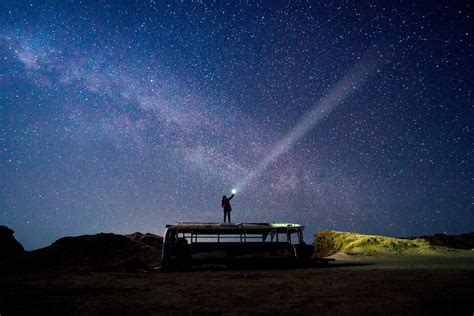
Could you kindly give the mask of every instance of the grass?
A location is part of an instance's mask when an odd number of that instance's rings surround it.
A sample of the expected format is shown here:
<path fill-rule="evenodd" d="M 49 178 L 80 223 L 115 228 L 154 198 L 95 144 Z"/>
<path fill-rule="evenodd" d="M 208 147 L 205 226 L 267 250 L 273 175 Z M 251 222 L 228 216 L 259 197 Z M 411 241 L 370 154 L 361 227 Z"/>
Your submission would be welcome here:
<path fill-rule="evenodd" d="M 348 232 L 341 232 L 330 230 L 325 230 L 316 234 L 313 244 L 315 248 L 315 255 L 322 257 L 329 256 L 338 252 L 373 254 L 406 254 L 429 255 L 440 255 L 453 253 L 464 252 L 463 250 L 458 250 L 445 247 L 434 246 L 424 239 L 412 239 L 412 240 L 388 237 L 372 235 L 366 235 Z"/>

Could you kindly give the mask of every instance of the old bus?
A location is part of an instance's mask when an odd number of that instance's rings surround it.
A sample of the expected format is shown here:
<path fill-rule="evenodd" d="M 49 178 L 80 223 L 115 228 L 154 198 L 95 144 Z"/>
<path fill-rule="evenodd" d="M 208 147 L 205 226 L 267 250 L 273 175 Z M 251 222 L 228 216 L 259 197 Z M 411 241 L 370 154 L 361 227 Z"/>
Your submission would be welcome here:
<path fill-rule="evenodd" d="M 304 226 L 298 224 L 276 223 L 214 223 L 180 222 L 172 225 L 166 225 L 161 264 L 163 269 L 188 269 L 196 265 L 209 264 L 223 264 L 228 265 L 250 263 L 302 262 L 309 259 L 313 253 L 313 247 L 304 243 L 303 238 L 303 232 Z"/>

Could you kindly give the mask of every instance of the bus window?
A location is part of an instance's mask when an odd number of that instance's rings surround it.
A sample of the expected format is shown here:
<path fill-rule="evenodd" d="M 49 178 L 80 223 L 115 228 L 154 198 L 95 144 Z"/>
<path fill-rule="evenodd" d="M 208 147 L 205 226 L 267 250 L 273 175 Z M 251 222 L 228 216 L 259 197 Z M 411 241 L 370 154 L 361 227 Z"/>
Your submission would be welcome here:
<path fill-rule="evenodd" d="M 244 242 L 244 236 L 239 234 L 193 234 L 191 239 L 193 243 L 217 243 L 217 242 L 221 243 L 240 242 Z"/>
<path fill-rule="evenodd" d="M 268 235 L 265 240 L 265 241 L 272 242 L 277 242 L 277 233 L 274 231 L 270 231 Z"/>
<path fill-rule="evenodd" d="M 275 238 L 275 232 L 271 231 L 270 232 L 266 232 L 262 233 L 261 238 L 262 236 L 262 242 L 270 243 L 276 241 Z"/>
<path fill-rule="evenodd" d="M 173 242 L 176 241 L 176 230 L 172 229 L 168 229 L 168 230 L 165 237 L 165 241 L 169 241 Z"/>
<path fill-rule="evenodd" d="M 296 245 L 300 243 L 300 236 L 299 232 L 295 233 L 292 233 L 290 236 L 290 238 L 291 244 Z"/>
<path fill-rule="evenodd" d="M 263 242 L 263 239 L 262 234 L 249 234 L 247 233 L 243 235 L 243 242 Z"/>
<path fill-rule="evenodd" d="M 281 243 L 282 242 L 288 242 L 288 236 L 286 232 L 282 233 L 278 233 L 276 234 L 277 236 L 276 241 Z"/>
<path fill-rule="evenodd" d="M 219 237 L 219 242 L 225 243 L 238 242 L 243 242 L 243 235 L 241 234 L 231 234 L 233 235 L 225 234 L 221 234 Z"/>

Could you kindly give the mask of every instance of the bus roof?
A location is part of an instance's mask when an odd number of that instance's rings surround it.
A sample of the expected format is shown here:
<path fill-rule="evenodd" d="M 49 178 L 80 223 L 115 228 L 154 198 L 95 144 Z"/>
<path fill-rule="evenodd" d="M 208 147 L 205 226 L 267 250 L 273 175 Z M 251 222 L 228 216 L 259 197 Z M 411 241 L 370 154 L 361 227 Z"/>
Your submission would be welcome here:
<path fill-rule="evenodd" d="M 255 232 L 253 233 L 270 232 L 272 231 L 277 232 L 285 232 L 289 231 L 291 232 L 302 231 L 304 228 L 304 226 L 298 224 L 286 223 L 216 223 L 194 222 L 178 222 L 174 224 L 170 224 L 166 225 L 166 228 L 171 228 L 176 229 L 180 231 L 201 231 L 209 233 L 215 232 L 228 233 L 239 233 L 244 231 L 250 233 Z"/>

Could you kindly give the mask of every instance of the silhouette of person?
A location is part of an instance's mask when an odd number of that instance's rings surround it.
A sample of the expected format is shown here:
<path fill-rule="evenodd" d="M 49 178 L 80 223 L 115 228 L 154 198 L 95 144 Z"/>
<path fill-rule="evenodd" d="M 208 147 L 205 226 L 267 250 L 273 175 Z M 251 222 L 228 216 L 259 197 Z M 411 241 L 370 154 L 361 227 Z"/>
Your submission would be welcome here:
<path fill-rule="evenodd" d="M 224 224 L 226 221 L 226 217 L 228 217 L 229 224 L 231 221 L 230 212 L 232 211 L 231 204 L 230 206 L 230 201 L 234 196 L 234 194 L 232 194 L 228 199 L 225 195 L 222 197 L 222 201 L 221 206 L 223 207 L 224 211 Z"/>

